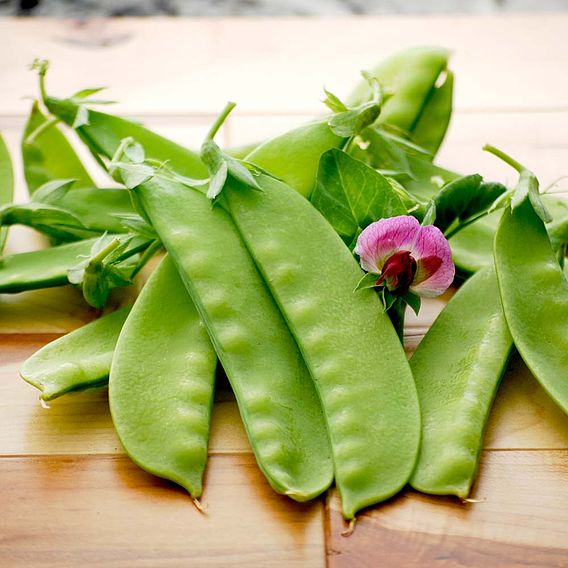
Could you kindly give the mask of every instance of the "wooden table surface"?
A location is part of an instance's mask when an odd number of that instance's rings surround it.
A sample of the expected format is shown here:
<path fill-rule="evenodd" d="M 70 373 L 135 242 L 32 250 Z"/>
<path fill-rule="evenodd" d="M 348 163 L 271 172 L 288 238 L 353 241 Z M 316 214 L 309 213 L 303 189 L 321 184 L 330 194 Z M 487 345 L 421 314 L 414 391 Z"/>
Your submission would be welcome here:
<path fill-rule="evenodd" d="M 46 409 L 40 406 L 36 391 L 17 377 L 21 362 L 42 345 L 92 319 L 75 290 L 64 288 L 0 297 L 0 567 L 53 567 L 318 566 L 343 567 L 568 566 L 568 419 L 549 399 L 518 358 L 512 359 L 489 422 L 479 477 L 470 503 L 423 495 L 410 490 L 360 515 L 354 534 L 346 539 L 336 493 L 302 506 L 274 493 L 260 474 L 243 431 L 234 401 L 227 391 L 218 394 L 203 502 L 208 514 L 200 514 L 183 491 L 138 469 L 124 454 L 112 427 L 104 390 L 66 396 Z M 0 20 L 0 127 L 15 153 L 30 101 L 25 98 L 37 94 L 35 77 L 26 67 L 37 56 L 53 61 L 47 84 L 53 93 L 66 95 L 82 87 L 109 85 L 108 97 L 120 101 L 114 110 L 137 118 L 182 143 L 197 146 L 214 116 L 229 98 L 240 104 L 219 138 L 226 144 L 246 143 L 292 127 L 321 112 L 322 86 L 344 95 L 359 77 L 357 72 L 399 48 L 417 44 L 443 44 L 453 49 L 452 67 L 457 74 L 456 113 L 439 161 L 456 170 L 511 182 L 514 174 L 480 149 L 486 141 L 502 147 L 538 173 L 544 187 L 568 171 L 568 52 L 566 45 L 567 15 L 471 18 L 382 18 L 314 20 L 172 20 L 162 19 L 98 21 Z M 412 352 L 444 302 L 429 301 L 418 318 L 410 318 L 406 330 L 407 350 Z M 9 251 L 31 249 L 41 241 L 29 231 L 15 229 L 10 235 Z M 21 166 L 17 164 L 18 197 L 24 200 Z M 553 191 L 568 187 L 566 179 Z"/>

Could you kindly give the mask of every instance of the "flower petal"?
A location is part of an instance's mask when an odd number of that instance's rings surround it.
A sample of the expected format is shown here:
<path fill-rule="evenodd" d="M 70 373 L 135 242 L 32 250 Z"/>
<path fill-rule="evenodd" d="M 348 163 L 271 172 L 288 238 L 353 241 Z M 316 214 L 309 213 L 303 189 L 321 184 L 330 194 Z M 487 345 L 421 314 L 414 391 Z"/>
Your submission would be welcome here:
<path fill-rule="evenodd" d="M 371 224 L 363 230 L 358 239 L 354 252 L 359 255 L 362 268 L 368 272 L 380 273 L 387 259 L 395 253 L 402 250 L 412 251 L 419 233 L 422 228 L 417 220 L 410 216 L 397 216 L 392 218 L 382 219 Z"/>
<path fill-rule="evenodd" d="M 455 273 L 455 268 L 452 260 L 451 249 L 448 242 L 440 230 L 432 225 L 422 227 L 411 251 L 417 263 L 417 268 L 413 284 L 410 289 L 423 297 L 434 297 L 443 293 L 452 283 Z"/>

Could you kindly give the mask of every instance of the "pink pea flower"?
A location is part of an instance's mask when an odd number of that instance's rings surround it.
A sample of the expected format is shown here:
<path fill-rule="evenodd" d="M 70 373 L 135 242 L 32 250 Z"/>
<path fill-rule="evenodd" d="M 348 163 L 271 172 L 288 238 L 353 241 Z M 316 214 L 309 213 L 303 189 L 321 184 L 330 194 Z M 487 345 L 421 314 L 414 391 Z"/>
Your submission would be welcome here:
<path fill-rule="evenodd" d="M 358 239 L 354 251 L 360 258 L 360 264 L 365 271 L 379 275 L 376 285 L 385 285 L 388 290 L 399 295 L 404 295 L 409 291 L 423 297 L 434 297 L 443 293 L 453 281 L 455 270 L 451 255 L 449 243 L 438 228 L 432 225 L 422 226 L 413 216 L 397 216 L 374 222 L 364 229 Z"/>

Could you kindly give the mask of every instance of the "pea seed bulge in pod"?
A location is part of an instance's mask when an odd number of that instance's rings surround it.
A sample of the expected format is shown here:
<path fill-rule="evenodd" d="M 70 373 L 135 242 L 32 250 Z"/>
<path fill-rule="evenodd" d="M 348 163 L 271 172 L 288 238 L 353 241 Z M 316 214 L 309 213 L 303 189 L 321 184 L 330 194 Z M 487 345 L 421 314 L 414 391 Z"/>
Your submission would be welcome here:
<path fill-rule="evenodd" d="M 72 284 L 97 317 L 90 323 L 42 347 L 21 365 L 21 377 L 36 388 L 44 404 L 71 392 L 107 386 L 113 424 L 124 450 L 141 469 L 182 486 L 200 512 L 217 381 L 228 379 L 257 465 L 274 491 L 300 503 L 314 499 L 336 485 L 349 534 L 360 511 L 377 506 L 410 486 L 419 492 L 468 498 L 476 479 L 486 425 L 500 381 L 515 349 L 557 407 L 568 413 L 568 284 L 564 267 L 568 240 L 568 202 L 539 188 L 538 175 L 504 149 L 485 144 L 484 150 L 510 167 L 513 183 L 507 186 L 472 171 L 457 172 L 436 160 L 452 116 L 454 80 L 448 48 L 415 47 L 390 55 L 366 71 L 347 98 L 325 90 L 321 113 L 297 128 L 243 148 L 222 147 L 218 134 L 237 105 L 230 101 L 212 122 L 200 148 L 186 148 L 127 118 L 106 112 L 102 89 L 86 88 L 67 96 L 51 88 L 46 60 L 32 63 L 40 84 L 22 135 L 21 158 L 30 200 L 14 204 L 12 159 L 0 139 L 0 253 L 11 225 L 24 225 L 48 237 L 49 246 L 29 252 L 3 255 L 0 265 L 1 295 Z M 451 289 L 453 294 L 409 359 L 403 347 L 406 314 L 420 312 L 423 299 L 438 297 Z M 141 284 L 140 274 L 156 265 L 131 306 L 111 310 L 115 289 Z M 108 187 L 99 187 L 82 157 L 86 149 L 108 176 Z"/>

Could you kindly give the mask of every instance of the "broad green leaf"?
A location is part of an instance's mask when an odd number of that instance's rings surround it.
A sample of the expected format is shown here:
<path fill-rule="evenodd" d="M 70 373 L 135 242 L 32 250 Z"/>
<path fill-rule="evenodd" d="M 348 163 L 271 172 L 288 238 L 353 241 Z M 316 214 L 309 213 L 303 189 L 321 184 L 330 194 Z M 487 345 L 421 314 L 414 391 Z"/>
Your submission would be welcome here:
<path fill-rule="evenodd" d="M 40 131 L 36 136 L 32 136 L 34 132 L 41 128 L 48 120 L 39 109 L 38 103 L 34 101 L 24 132 L 22 142 L 22 152 L 24 173 L 29 193 L 33 194 L 37 189 L 46 183 L 58 179 L 76 179 L 75 188 L 94 187 L 94 183 L 78 157 L 72 146 L 60 129 L 55 125 Z M 31 142 L 27 142 L 31 136 Z"/>
<path fill-rule="evenodd" d="M 371 223 L 381 218 L 404 215 L 407 211 L 401 199 L 386 178 L 362 162 L 357 160 L 340 150 L 332 149 L 322 155 L 319 165 L 316 187 L 311 198 L 312 203 L 326 218 L 347 245 L 351 244 L 358 233 Z"/>
<path fill-rule="evenodd" d="M 10 203 L 13 199 L 14 187 L 14 179 L 12 163 L 8 149 L 3 138 L 0 133 L 0 206 Z M 0 256 L 1 256 L 4 248 L 7 236 L 7 227 L 0 227 Z"/>
<path fill-rule="evenodd" d="M 432 198 L 436 208 L 436 225 L 442 232 L 446 232 L 455 223 L 463 223 L 487 211 L 493 202 L 506 191 L 505 187 L 497 183 L 484 184 L 481 176 L 476 174 L 461 177 L 443 186 L 441 190 Z"/>

